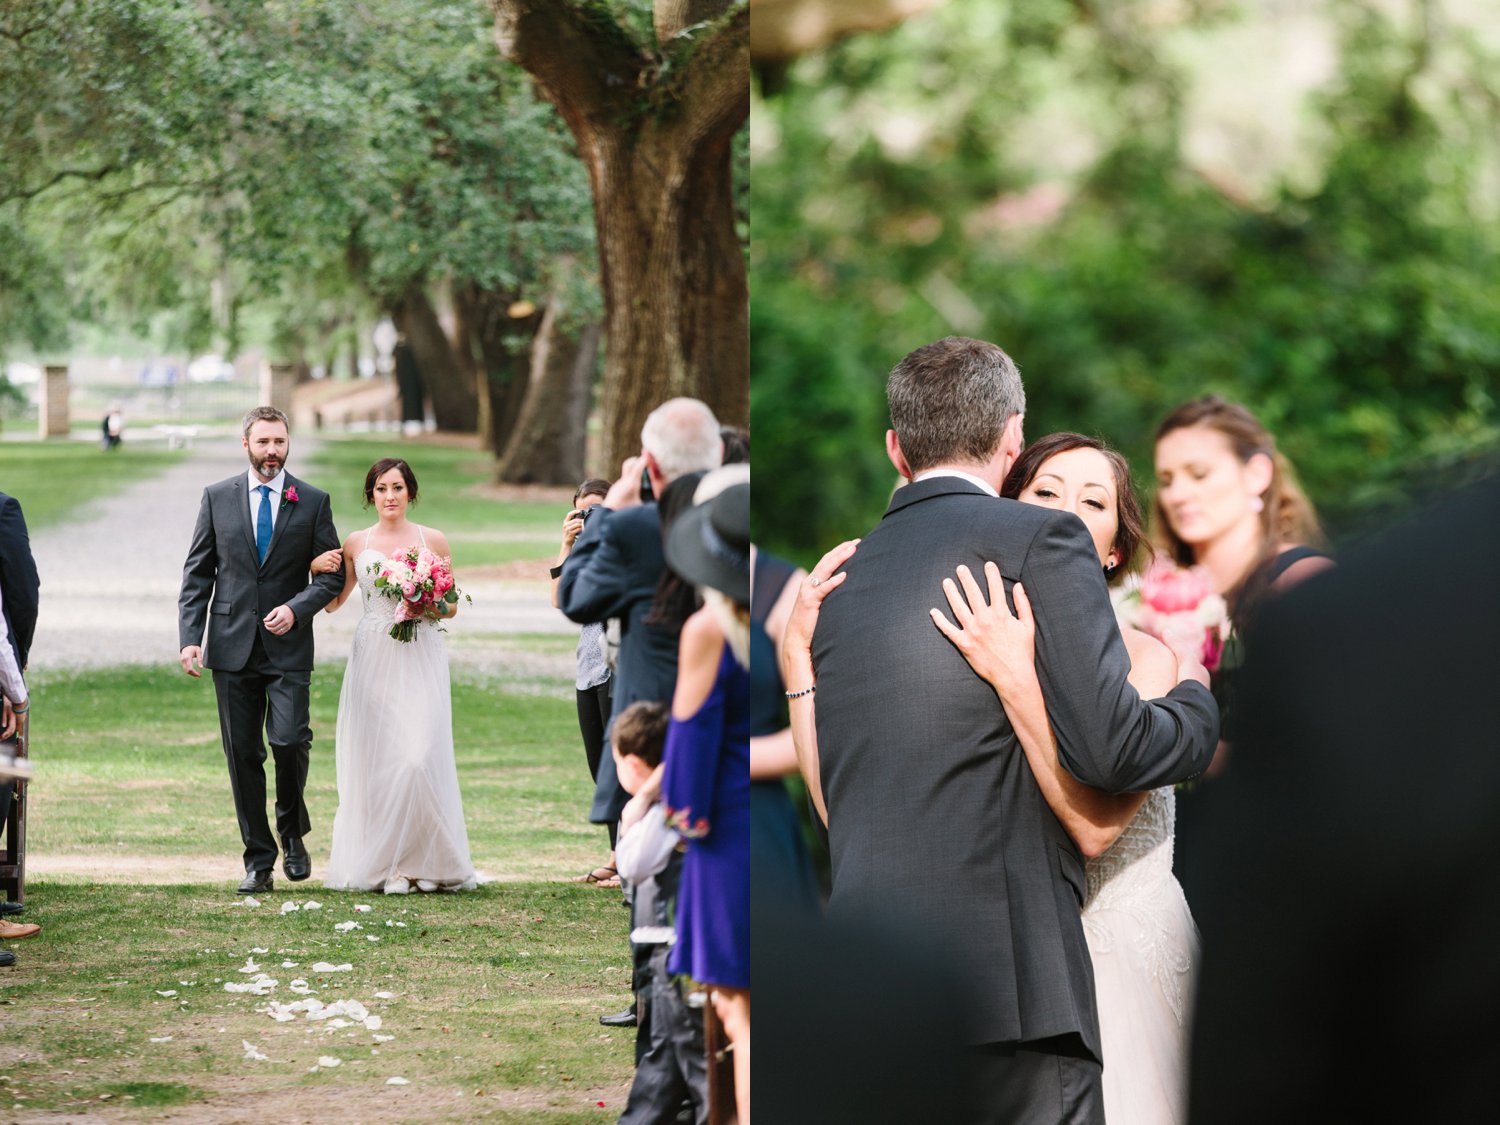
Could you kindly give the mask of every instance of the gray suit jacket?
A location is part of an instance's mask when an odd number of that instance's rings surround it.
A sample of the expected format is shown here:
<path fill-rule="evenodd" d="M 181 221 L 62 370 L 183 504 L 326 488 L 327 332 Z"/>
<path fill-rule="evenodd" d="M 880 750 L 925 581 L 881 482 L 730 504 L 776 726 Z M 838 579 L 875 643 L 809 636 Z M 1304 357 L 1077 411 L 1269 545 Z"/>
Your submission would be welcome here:
<path fill-rule="evenodd" d="M 281 670 L 312 670 L 314 659 L 313 619 L 343 588 L 344 573 L 319 574 L 309 582 L 309 565 L 317 555 L 340 546 L 328 494 L 287 473 L 284 488 L 296 488 L 299 501 L 290 504 L 283 493 L 266 561 L 259 565 L 249 510 L 247 473 L 239 475 L 206 487 L 184 568 L 179 604 L 179 647 L 203 644 L 206 623 L 205 667 L 232 672 L 246 666 L 257 631 L 270 661 Z M 264 617 L 282 603 L 290 606 L 297 623 L 288 633 L 277 637 L 264 628 Z"/>
<path fill-rule="evenodd" d="M 1009 594 L 1016 579 L 1024 584 L 1037 617 L 1037 666 L 1063 763 L 1080 781 L 1111 792 L 1146 789 L 1195 776 L 1206 768 L 1217 740 L 1218 714 L 1210 692 L 1196 683 L 1178 686 L 1165 700 L 1144 703 L 1125 680 L 1129 665 L 1092 541 L 1077 516 L 992 497 L 960 478 L 934 478 L 904 487 L 845 568 L 849 577 L 825 600 L 813 642 L 818 740 L 832 860 L 831 913 L 877 912 L 920 927 L 947 949 L 973 1000 L 963 1028 L 969 1042 L 1031 1041 L 1075 1032 L 1097 1057 L 1100 1051 L 1091 967 L 1080 918 L 1085 882 L 1082 855 L 1045 803 L 999 699 L 932 624 L 928 610 L 946 606 L 940 583 L 964 563 L 979 576 L 986 559 L 998 562 Z"/>

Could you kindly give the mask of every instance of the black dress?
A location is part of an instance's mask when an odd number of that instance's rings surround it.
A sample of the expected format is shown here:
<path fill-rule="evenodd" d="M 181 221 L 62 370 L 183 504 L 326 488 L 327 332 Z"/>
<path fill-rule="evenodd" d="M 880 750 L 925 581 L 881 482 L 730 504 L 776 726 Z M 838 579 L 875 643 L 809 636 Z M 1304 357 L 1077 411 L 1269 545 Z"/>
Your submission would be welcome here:
<path fill-rule="evenodd" d="M 820 912 L 821 895 L 802 833 L 802 826 L 782 778 L 771 778 L 751 781 L 752 919 L 764 913 L 753 904 L 773 900 L 788 909 Z M 787 709 L 776 646 L 764 629 L 765 619 L 796 568 L 791 564 L 762 552 L 757 552 L 752 588 L 750 636 L 751 643 L 750 732 L 752 737 L 774 734 L 788 726 Z"/>

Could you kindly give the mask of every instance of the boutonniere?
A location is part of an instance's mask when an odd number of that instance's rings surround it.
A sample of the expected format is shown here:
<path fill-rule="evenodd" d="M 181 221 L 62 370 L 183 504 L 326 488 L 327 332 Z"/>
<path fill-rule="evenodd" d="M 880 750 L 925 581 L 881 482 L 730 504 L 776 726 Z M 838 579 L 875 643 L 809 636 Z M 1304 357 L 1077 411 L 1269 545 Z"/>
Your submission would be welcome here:
<path fill-rule="evenodd" d="M 294 504 L 298 503 L 299 499 L 295 486 L 293 486 L 286 489 L 283 493 L 281 507 L 283 509 L 290 504 Z"/>

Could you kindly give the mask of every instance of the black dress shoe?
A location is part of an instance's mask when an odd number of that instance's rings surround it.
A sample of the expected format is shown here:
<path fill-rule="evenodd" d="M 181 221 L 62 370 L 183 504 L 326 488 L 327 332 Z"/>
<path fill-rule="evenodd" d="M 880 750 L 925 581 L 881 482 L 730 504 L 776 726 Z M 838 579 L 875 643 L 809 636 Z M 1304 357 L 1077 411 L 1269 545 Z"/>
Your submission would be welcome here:
<path fill-rule="evenodd" d="M 250 871 L 238 887 L 236 893 L 246 895 L 273 892 L 273 873 L 270 869 L 264 871 Z"/>
<path fill-rule="evenodd" d="M 15 954 L 9 951 L 0 951 L 0 967 L 14 965 L 17 961 Z"/>
<path fill-rule="evenodd" d="M 21 903 L 8 900 L 4 900 L 0 902 L 0 917 L 22 914 L 25 906 Z"/>
<path fill-rule="evenodd" d="M 621 1012 L 610 1015 L 604 1015 L 599 1017 L 600 1024 L 607 1027 L 628 1028 L 637 1026 L 637 1006 L 633 1003 L 630 1007 Z"/>
<path fill-rule="evenodd" d="M 299 881 L 307 879 L 310 875 L 310 857 L 300 837 L 282 837 L 283 854 L 283 870 L 288 880 Z"/>

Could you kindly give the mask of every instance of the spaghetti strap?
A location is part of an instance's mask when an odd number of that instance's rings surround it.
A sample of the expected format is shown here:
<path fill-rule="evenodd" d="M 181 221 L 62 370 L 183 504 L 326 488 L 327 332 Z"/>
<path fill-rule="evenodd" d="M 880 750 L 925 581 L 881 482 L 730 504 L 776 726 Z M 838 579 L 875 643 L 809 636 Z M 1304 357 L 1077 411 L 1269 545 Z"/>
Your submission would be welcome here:
<path fill-rule="evenodd" d="M 420 543 L 423 549 L 427 548 L 424 529 L 421 525 L 416 525 L 418 528 Z"/>
<path fill-rule="evenodd" d="M 371 528 L 367 528 L 365 537 L 364 546 L 365 551 L 369 549 L 369 543 L 370 535 L 373 529 L 373 525 Z"/>

